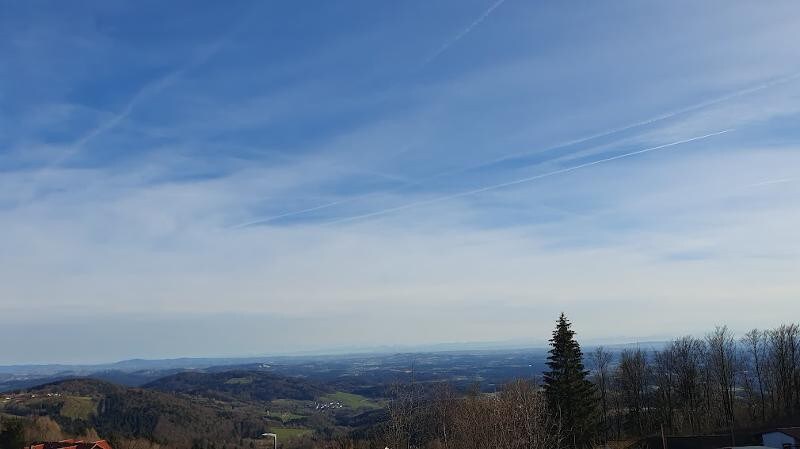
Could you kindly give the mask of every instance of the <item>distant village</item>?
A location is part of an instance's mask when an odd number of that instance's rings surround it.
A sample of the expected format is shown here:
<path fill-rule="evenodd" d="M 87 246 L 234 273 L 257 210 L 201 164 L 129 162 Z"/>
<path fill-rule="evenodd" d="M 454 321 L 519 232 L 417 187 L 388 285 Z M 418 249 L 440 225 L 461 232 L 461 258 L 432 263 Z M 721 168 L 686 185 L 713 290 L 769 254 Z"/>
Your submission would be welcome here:
<path fill-rule="evenodd" d="M 48 393 L 39 395 L 32 393 L 7 393 L 3 398 L 3 402 L 9 402 L 15 400 L 30 399 L 34 399 L 38 397 L 60 397 L 62 393 Z"/>
<path fill-rule="evenodd" d="M 340 409 L 344 407 L 340 401 L 328 402 L 317 402 L 315 401 L 313 406 L 314 410 L 318 410 L 319 411 L 329 409 Z"/>

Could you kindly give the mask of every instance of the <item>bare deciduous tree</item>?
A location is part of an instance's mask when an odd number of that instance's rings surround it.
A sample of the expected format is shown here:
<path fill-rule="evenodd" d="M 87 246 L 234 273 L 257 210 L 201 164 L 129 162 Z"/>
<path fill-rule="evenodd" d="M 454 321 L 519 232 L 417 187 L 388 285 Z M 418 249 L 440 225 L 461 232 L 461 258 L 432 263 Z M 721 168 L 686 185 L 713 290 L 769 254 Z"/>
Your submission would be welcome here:
<path fill-rule="evenodd" d="M 735 341 L 733 335 L 725 325 L 717 328 L 706 337 L 708 359 L 706 359 L 712 384 L 709 386 L 716 403 L 720 406 L 716 414 L 717 420 L 717 426 L 732 428 L 735 424 L 734 406 L 735 374 L 737 367 L 737 353 Z"/>
<path fill-rule="evenodd" d="M 416 412 L 401 408 L 390 415 L 390 420 L 395 422 L 388 424 L 387 445 L 392 448 L 400 447 L 407 448 L 417 447 L 459 449 L 483 448 L 488 449 L 557 449 L 561 447 L 561 431 L 559 423 L 547 410 L 546 401 L 537 386 L 527 381 L 519 380 L 509 384 L 497 393 L 489 394 L 473 391 L 465 396 L 458 396 L 448 387 L 443 386 L 435 390 L 431 398 L 418 400 Z M 410 431 L 418 435 L 407 435 L 405 431 Z"/>
<path fill-rule="evenodd" d="M 649 412 L 651 410 L 648 391 L 651 384 L 651 376 L 650 367 L 645 352 L 639 348 L 633 350 L 627 349 L 623 350 L 620 356 L 620 362 L 615 374 L 615 385 L 619 390 L 628 419 L 628 427 L 633 429 L 638 435 L 645 435 L 651 430 Z"/>
<path fill-rule="evenodd" d="M 753 403 L 757 403 L 758 416 L 761 422 L 766 422 L 766 406 L 764 372 L 764 334 L 757 329 L 752 329 L 743 336 L 741 342 L 743 347 L 745 370 L 745 381 L 752 387 L 748 387 L 748 391 L 752 392 L 750 398 Z M 755 406 L 750 409 L 756 410 Z"/>
<path fill-rule="evenodd" d="M 608 439 L 609 422 L 608 417 L 609 402 L 608 393 L 610 377 L 610 366 L 613 360 L 613 355 L 602 346 L 598 346 L 590 354 L 591 367 L 593 370 L 593 380 L 597 386 L 600 397 L 601 410 L 602 416 L 602 432 L 604 441 Z"/>

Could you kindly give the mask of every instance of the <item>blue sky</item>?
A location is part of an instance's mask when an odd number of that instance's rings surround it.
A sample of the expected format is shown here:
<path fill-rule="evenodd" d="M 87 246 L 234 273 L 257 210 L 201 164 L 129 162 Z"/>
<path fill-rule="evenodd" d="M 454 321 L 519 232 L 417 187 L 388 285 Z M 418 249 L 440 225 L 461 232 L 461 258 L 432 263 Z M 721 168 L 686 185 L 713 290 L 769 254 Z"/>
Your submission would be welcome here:
<path fill-rule="evenodd" d="M 534 2 L 523 0 L 280 2 L 0 2 L 0 340 L 7 341 L 0 362 L 95 361 L 137 357 L 253 354 L 460 341 L 544 342 L 559 311 L 568 312 L 586 342 L 625 341 L 702 333 L 720 323 L 739 331 L 778 324 L 800 313 L 800 126 L 800 6 L 795 2 L 643 2 Z M 38 327 L 60 337 L 23 338 Z"/>

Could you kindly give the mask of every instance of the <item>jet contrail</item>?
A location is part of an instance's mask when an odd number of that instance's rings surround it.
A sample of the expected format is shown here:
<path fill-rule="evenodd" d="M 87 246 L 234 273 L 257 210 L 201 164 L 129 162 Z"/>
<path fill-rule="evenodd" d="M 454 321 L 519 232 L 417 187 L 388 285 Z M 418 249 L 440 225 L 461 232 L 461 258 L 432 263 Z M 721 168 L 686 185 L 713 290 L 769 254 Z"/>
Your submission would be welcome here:
<path fill-rule="evenodd" d="M 83 149 L 85 145 L 106 132 L 113 129 L 126 120 L 141 101 L 162 91 L 181 77 L 187 72 L 206 63 L 218 53 L 250 20 L 250 13 L 245 13 L 228 31 L 205 48 L 200 51 L 198 55 L 183 65 L 154 80 L 147 83 L 134 93 L 120 111 L 116 113 L 109 119 L 90 130 L 70 145 L 58 156 L 42 167 L 34 177 L 34 186 L 38 183 L 41 176 L 46 170 L 59 165 Z"/>
<path fill-rule="evenodd" d="M 747 185 L 747 187 L 757 187 L 769 185 L 787 183 L 796 181 L 800 178 L 784 178 L 782 179 L 768 180 Z"/>
<path fill-rule="evenodd" d="M 517 185 L 553 176 L 570 172 L 584 168 L 638 155 L 667 148 L 724 134 L 733 131 L 733 129 L 727 129 L 721 131 L 694 137 L 640 150 L 602 159 L 582 164 L 541 174 L 483 187 L 440 197 L 410 203 L 365 214 L 353 216 L 327 222 L 326 225 L 338 224 L 386 214 L 420 206 L 441 202 Z"/>
<path fill-rule="evenodd" d="M 126 120 L 141 101 L 160 92 L 182 77 L 187 72 L 206 63 L 219 52 L 246 23 L 249 19 L 250 14 L 245 14 L 240 20 L 223 35 L 204 49 L 195 57 L 183 65 L 145 84 L 137 90 L 119 112 L 114 113 L 112 117 L 85 133 L 78 139 L 68 146 L 57 156 L 47 162 L 33 174 L 30 188 L 20 194 L 19 198 L 32 198 L 36 195 L 38 186 L 47 176 L 49 170 L 60 165 L 65 161 L 77 154 L 90 142 L 99 136 L 114 129 Z"/>
<path fill-rule="evenodd" d="M 477 26 L 487 18 L 494 10 L 502 5 L 507 0 L 498 0 L 481 15 L 468 26 L 450 40 L 446 42 L 432 55 L 423 62 L 423 67 L 427 65 L 437 58 L 472 31 Z"/>
<path fill-rule="evenodd" d="M 34 198 L 39 186 L 48 176 L 48 170 L 58 167 L 65 161 L 79 153 L 90 142 L 99 136 L 115 128 L 125 121 L 140 101 L 150 95 L 158 92 L 171 83 L 184 71 L 176 70 L 144 85 L 134 94 L 120 111 L 82 135 L 81 137 L 65 148 L 59 154 L 42 165 L 32 176 L 30 187 L 20 194 L 20 198 Z"/>
<path fill-rule="evenodd" d="M 527 150 L 511 153 L 467 167 L 440 172 L 414 181 L 410 181 L 398 187 L 379 193 L 390 193 L 409 187 L 423 185 L 425 181 L 482 168 L 515 158 L 540 152 L 548 152 L 561 148 L 575 145 L 659 122 L 753 93 L 800 78 L 800 72 L 789 75 L 746 88 L 709 100 L 688 106 L 646 119 L 594 134 L 567 141 L 539 150 Z M 235 229 L 260 224 L 268 223 L 280 219 L 349 203 L 378 194 L 374 192 L 367 193 L 305 209 L 290 211 L 241 224 L 230 227 Z"/>
<path fill-rule="evenodd" d="M 93 129 L 87 133 L 78 140 L 65 152 L 58 158 L 51 162 L 50 166 L 58 165 L 73 154 L 81 150 L 83 146 L 101 134 L 116 127 L 128 117 L 140 101 L 148 96 L 159 92 L 169 85 L 182 74 L 185 70 L 181 69 L 172 72 L 147 84 L 138 90 L 130 99 L 123 108 L 111 118 Z"/>
<path fill-rule="evenodd" d="M 344 203 L 352 201 L 354 199 L 346 199 L 344 200 L 332 202 L 309 208 L 284 213 L 264 218 L 238 224 L 229 227 L 229 229 L 239 229 L 269 222 L 283 218 L 303 214 L 335 206 Z"/>
<path fill-rule="evenodd" d="M 127 119 L 138 104 L 144 99 L 161 91 L 192 69 L 205 63 L 218 52 L 225 42 L 229 39 L 229 35 L 226 36 L 210 45 L 207 50 L 203 52 L 196 58 L 183 66 L 168 73 L 146 84 L 135 93 L 120 111 L 108 120 L 86 133 L 58 157 L 51 161 L 45 168 L 49 168 L 58 165 L 79 151 L 88 143 L 107 131 L 114 129 L 122 122 Z"/>
<path fill-rule="evenodd" d="M 729 93 L 729 94 L 672 111 L 650 118 L 588 136 L 565 142 L 541 151 L 547 151 L 573 145 L 623 132 L 629 130 L 659 122 L 743 96 L 800 78 L 800 71 L 793 74 Z M 462 169 L 459 171 L 467 171 L 487 166 L 518 157 L 529 155 L 534 151 L 526 150 L 508 154 L 486 162 Z"/>

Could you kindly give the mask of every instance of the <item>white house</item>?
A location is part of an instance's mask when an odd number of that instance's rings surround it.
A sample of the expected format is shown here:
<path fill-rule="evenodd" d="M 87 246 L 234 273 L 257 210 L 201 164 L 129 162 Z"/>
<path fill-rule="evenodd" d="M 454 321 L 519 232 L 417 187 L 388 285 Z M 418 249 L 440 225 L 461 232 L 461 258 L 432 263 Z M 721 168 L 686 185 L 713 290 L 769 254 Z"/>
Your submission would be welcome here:
<path fill-rule="evenodd" d="M 779 449 L 800 449 L 800 427 L 794 427 L 790 428 L 780 428 L 770 432 L 762 433 L 762 439 L 763 445 L 767 447 Z"/>

